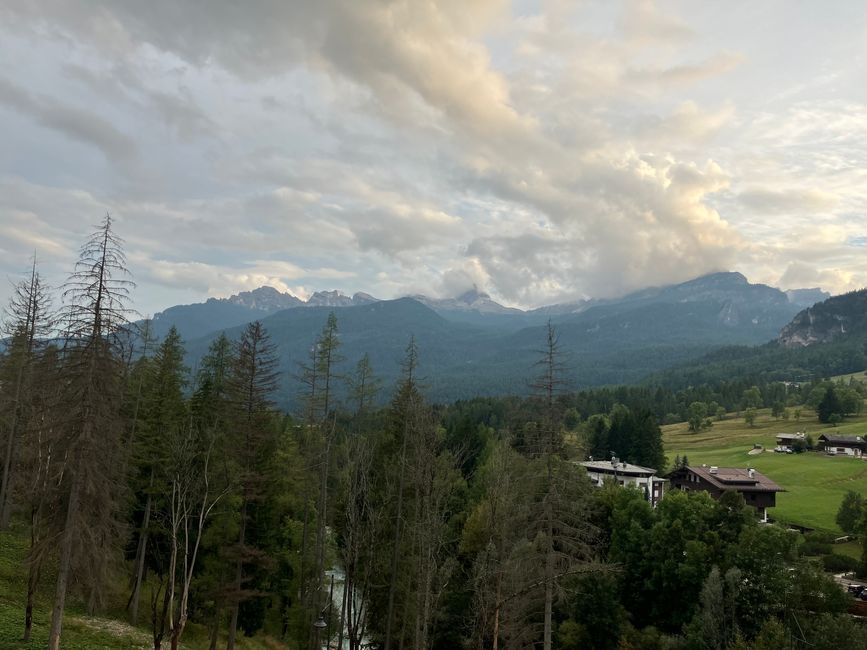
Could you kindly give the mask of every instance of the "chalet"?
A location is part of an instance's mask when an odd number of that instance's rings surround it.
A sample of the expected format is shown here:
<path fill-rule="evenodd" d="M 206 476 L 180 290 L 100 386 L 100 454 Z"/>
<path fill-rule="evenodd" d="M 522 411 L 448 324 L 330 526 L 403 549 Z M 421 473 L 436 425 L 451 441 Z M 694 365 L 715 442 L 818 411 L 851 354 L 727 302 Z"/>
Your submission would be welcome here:
<path fill-rule="evenodd" d="M 623 462 L 614 457 L 609 461 L 588 460 L 580 463 L 587 471 L 592 483 L 597 486 L 601 486 L 607 481 L 613 481 L 622 486 L 632 486 L 641 490 L 645 498 L 654 508 L 664 495 L 667 480 L 656 476 L 656 470 Z"/>
<path fill-rule="evenodd" d="M 795 441 L 805 441 L 806 438 L 804 433 L 781 433 L 776 436 L 776 445 L 774 451 L 781 452 L 790 452 L 794 450 Z"/>
<path fill-rule="evenodd" d="M 854 435 L 823 434 L 818 437 L 817 448 L 823 450 L 832 455 L 845 455 L 859 457 L 863 455 L 864 449 L 867 444 L 862 436 Z"/>
<path fill-rule="evenodd" d="M 767 509 L 775 506 L 776 493 L 786 491 L 771 480 L 755 470 L 712 466 L 704 466 L 698 467 L 689 466 L 678 468 L 669 474 L 672 489 L 706 491 L 715 499 L 719 499 L 724 492 L 735 491 L 743 495 L 746 504 L 755 508 L 762 521 L 767 521 Z"/>

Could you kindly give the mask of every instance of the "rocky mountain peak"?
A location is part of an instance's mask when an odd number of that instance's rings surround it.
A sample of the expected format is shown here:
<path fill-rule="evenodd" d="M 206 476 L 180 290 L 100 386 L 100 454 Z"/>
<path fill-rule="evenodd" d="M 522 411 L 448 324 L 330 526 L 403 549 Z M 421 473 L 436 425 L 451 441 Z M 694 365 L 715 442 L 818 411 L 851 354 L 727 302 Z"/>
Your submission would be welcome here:
<path fill-rule="evenodd" d="M 302 305 L 303 301 L 289 293 L 281 292 L 275 288 L 270 286 L 263 286 L 253 290 L 241 292 L 232 296 L 225 301 L 254 310 L 266 312 L 272 312 L 297 306 Z"/>
<path fill-rule="evenodd" d="M 310 306 L 338 307 L 351 306 L 353 303 L 351 297 L 347 296 L 338 290 L 332 290 L 330 291 L 317 291 L 311 295 L 306 304 Z"/>
<path fill-rule="evenodd" d="M 484 292 L 480 292 L 474 284 L 473 288 L 463 293 L 455 298 L 456 301 L 471 305 L 480 301 L 491 301 L 490 295 Z"/>

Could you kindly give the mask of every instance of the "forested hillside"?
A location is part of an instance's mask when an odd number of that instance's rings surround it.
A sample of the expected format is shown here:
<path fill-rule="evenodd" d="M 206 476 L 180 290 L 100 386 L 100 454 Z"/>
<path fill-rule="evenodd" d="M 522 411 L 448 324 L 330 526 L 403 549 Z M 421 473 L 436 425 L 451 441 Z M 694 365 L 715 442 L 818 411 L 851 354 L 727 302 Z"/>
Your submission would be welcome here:
<path fill-rule="evenodd" d="M 298 409 L 296 369 L 309 353 L 318 326 L 332 309 L 339 318 L 344 342 L 344 354 L 350 362 L 368 353 L 386 386 L 393 387 L 399 377 L 401 352 L 411 334 L 416 337 L 425 363 L 424 381 L 429 398 L 441 403 L 477 395 L 530 394 L 525 374 L 535 361 L 548 319 L 558 328 L 560 345 L 570 361 L 564 377 L 572 388 L 640 382 L 649 374 L 694 360 L 720 347 L 735 344 L 760 344 L 774 338 L 801 306 L 783 292 L 765 285 L 751 284 L 739 273 L 717 273 L 677 285 L 645 290 L 614 300 L 589 301 L 576 307 L 558 306 L 527 312 L 503 308 L 482 294 L 471 293 L 454 300 L 431 300 L 422 296 L 382 301 L 358 294 L 352 298 L 331 294 L 326 307 L 315 296 L 306 304 L 281 310 L 281 306 L 301 302 L 287 294 L 261 289 L 228 299 L 171 308 L 156 316 L 150 328 L 160 337 L 173 325 L 188 342 L 189 363 L 193 365 L 214 338 L 223 332 L 234 341 L 248 320 L 261 319 L 277 345 L 280 380 L 279 405 Z"/>
<path fill-rule="evenodd" d="M 427 648 L 486 647 L 639 648 L 771 647 L 794 631 L 813 648 L 866 644 L 865 631 L 843 617 L 849 599 L 815 564 L 800 556 L 798 534 L 759 523 L 736 493 L 716 502 L 704 493 L 673 493 L 653 510 L 639 490 L 594 489 L 577 461 L 592 453 L 664 470 L 672 465 L 663 448 L 659 417 L 691 417 L 698 399 L 728 410 L 815 399 L 826 401 L 836 387 L 726 382 L 685 390 L 639 387 L 570 392 L 565 383 L 568 368 L 556 327 L 546 326 L 523 376 L 532 396 L 474 399 L 432 407 L 424 379 L 428 357 L 448 366 L 462 361 L 436 338 L 449 328 L 445 320 L 414 300 L 380 302 L 341 312 L 311 308 L 281 312 L 193 352 L 174 328 L 159 340 L 128 324 L 130 290 L 121 243 L 108 216 L 84 246 L 55 311 L 36 265 L 9 305 L 8 344 L 0 361 L 3 470 L 0 494 L 0 549 L 23 549 L 25 578 L 2 593 L 0 641 L 47 639 L 50 648 L 61 648 L 67 611 L 125 617 L 124 640 L 146 629 L 154 648 L 192 643 L 239 649 L 249 637 L 271 647 Z M 373 354 L 347 359 L 355 318 L 393 320 L 395 308 L 417 325 L 420 336 L 405 336 L 396 387 L 385 386 Z M 303 331 L 307 355 L 294 359 L 299 409 L 291 414 L 281 410 L 280 350 L 291 346 L 280 319 L 292 319 Z M 460 330 L 475 345 L 485 345 L 476 328 Z M 17 555 L 0 563 L 0 570 L 11 574 Z M 849 403 L 840 386 L 837 404 Z"/>

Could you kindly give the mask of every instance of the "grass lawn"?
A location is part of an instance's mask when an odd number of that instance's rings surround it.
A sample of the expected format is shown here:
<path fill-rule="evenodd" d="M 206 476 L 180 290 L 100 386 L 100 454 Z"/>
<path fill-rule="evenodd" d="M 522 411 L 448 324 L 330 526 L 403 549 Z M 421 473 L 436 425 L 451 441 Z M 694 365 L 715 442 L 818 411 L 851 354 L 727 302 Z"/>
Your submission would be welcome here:
<path fill-rule="evenodd" d="M 757 469 L 788 491 L 777 495 L 777 506 L 768 513 L 777 520 L 833 532 L 840 532 L 835 522 L 836 512 L 845 493 L 850 489 L 867 494 L 867 461 L 846 457 L 833 457 L 817 452 L 798 454 L 779 454 L 768 451 L 755 455 L 748 454 L 755 443 L 762 444 L 766 450 L 773 450 L 776 434 L 804 431 L 816 439 L 823 433 L 836 431 L 832 426 L 820 424 L 812 411 L 803 407 L 800 422 L 772 419 L 769 410 L 759 410 L 754 427 L 748 426 L 743 419 L 730 416 L 723 421 L 715 422 L 712 429 L 690 434 L 685 423 L 663 426 L 663 435 L 666 451 L 670 462 L 677 455 L 687 455 L 690 465 L 703 464 Z M 836 429 L 839 434 L 867 434 L 867 416 L 848 419 Z"/>
<path fill-rule="evenodd" d="M 0 532 L 0 648 L 43 648 L 47 647 L 54 582 L 50 571 L 44 576 L 36 603 L 32 639 L 26 644 L 22 642 L 27 573 L 25 562 L 27 538 L 22 527 L 6 532 Z M 114 594 L 107 611 L 96 617 L 87 616 L 81 603 L 71 596 L 67 596 L 67 606 L 64 617 L 61 646 L 66 650 L 117 649 L 143 649 L 154 648 L 147 618 L 147 588 L 142 601 L 142 625 L 133 628 L 125 621 L 124 612 L 126 594 L 121 590 Z M 190 624 L 184 632 L 181 647 L 190 650 L 205 650 L 208 646 L 207 630 L 202 626 Z M 261 636 L 246 639 L 240 631 L 235 646 L 241 650 L 274 650 L 287 647 L 275 639 Z M 163 648 L 169 647 L 168 639 L 164 637 Z M 224 637 L 217 647 L 226 647 Z"/>

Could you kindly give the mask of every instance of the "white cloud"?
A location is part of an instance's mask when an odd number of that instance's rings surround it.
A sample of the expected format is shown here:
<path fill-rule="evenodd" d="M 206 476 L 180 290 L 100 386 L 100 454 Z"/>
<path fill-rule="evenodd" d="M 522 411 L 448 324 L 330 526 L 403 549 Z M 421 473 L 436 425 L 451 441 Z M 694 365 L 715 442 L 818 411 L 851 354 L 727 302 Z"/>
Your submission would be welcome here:
<path fill-rule="evenodd" d="M 251 3 L 209 2 L 207 21 L 194 3 L 43 0 L 3 4 L 0 16 L 0 109 L 15 125 L 0 156 L 0 248 L 7 253 L 0 268 L 11 274 L 35 245 L 56 259 L 51 269 L 60 277 L 89 226 L 108 210 L 118 218 L 146 310 L 266 283 L 283 288 L 364 290 L 386 297 L 419 290 L 446 296 L 476 285 L 500 299 L 522 305 L 620 293 L 728 267 L 770 282 L 818 281 L 831 291 L 852 287 L 867 276 L 850 241 L 866 232 L 867 107 L 852 83 L 858 73 L 850 53 L 835 46 L 858 27 L 838 8 L 821 17 L 836 29 L 800 39 L 796 72 L 779 73 L 778 46 L 765 35 L 789 19 L 794 37 L 812 34 L 810 20 L 748 4 L 735 13 L 693 4 L 678 12 L 667 2 L 509 4 L 503 0 Z"/>

